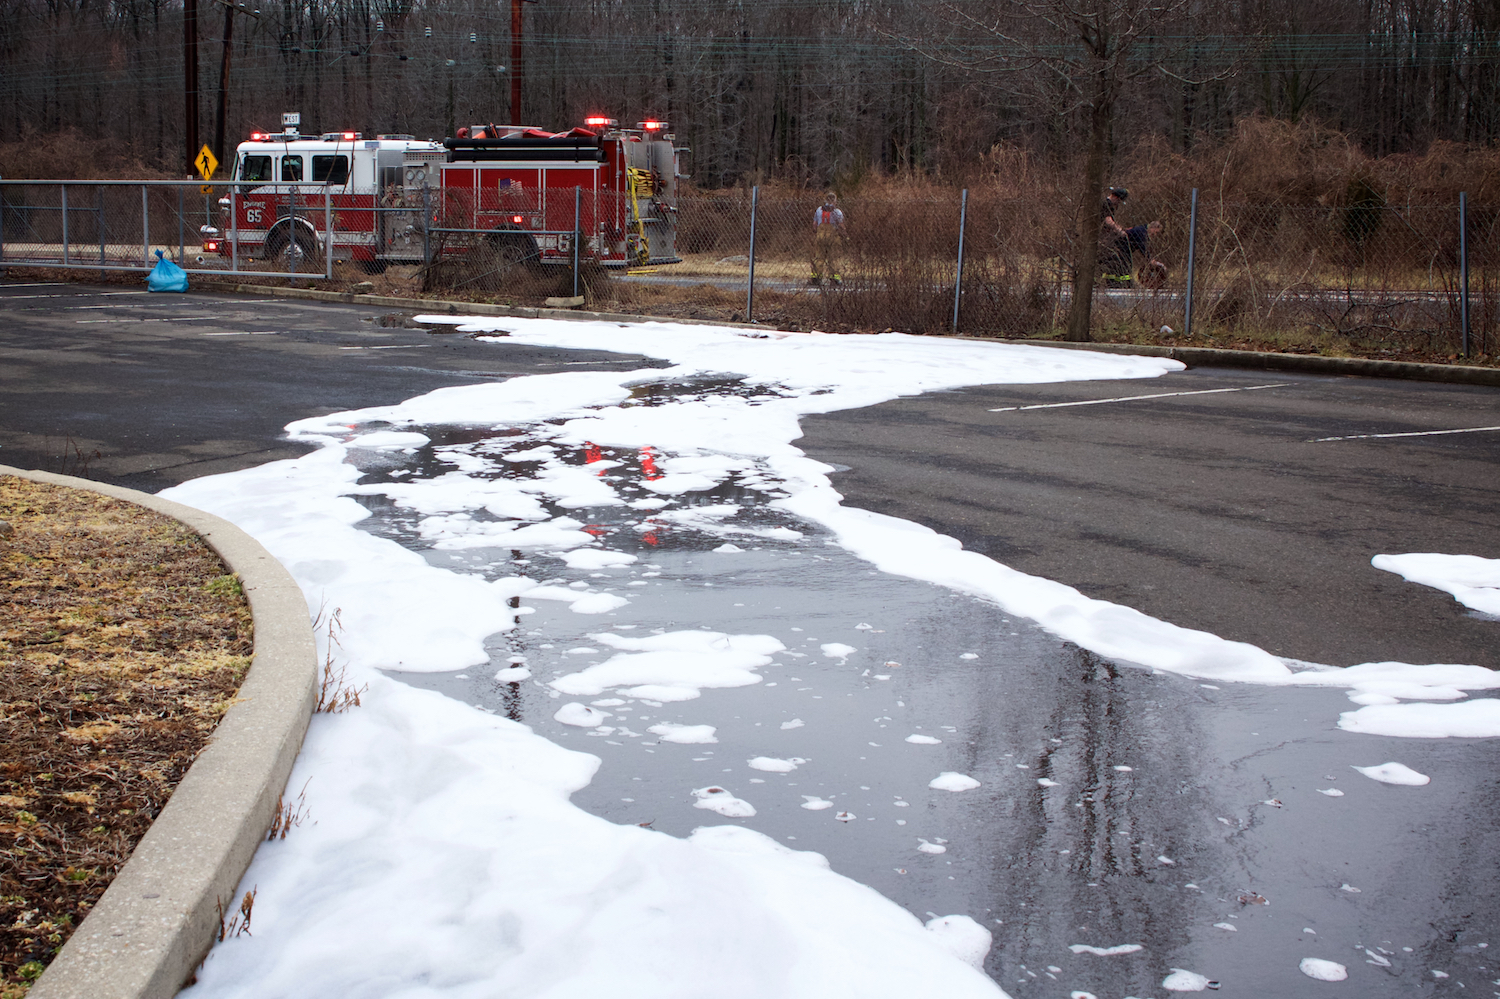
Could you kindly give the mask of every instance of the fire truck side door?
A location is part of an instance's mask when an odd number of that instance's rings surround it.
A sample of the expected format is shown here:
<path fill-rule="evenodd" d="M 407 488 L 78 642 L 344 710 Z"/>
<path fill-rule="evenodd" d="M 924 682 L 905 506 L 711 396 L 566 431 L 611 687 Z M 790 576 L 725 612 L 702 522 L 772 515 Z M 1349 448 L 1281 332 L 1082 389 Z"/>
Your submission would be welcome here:
<path fill-rule="evenodd" d="M 268 229 L 275 218 L 275 196 L 273 158 L 269 155 L 246 153 L 240 157 L 235 178 L 241 181 L 250 182 L 256 186 L 242 185 L 238 188 L 238 205 L 242 218 L 238 223 L 251 232 Z"/>

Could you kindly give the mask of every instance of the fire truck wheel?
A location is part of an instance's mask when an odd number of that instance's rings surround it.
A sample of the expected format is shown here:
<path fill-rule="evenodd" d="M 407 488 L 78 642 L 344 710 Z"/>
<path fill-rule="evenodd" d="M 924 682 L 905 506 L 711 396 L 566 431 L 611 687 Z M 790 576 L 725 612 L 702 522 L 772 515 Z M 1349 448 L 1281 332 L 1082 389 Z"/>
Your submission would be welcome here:
<path fill-rule="evenodd" d="M 299 234 L 293 239 L 283 233 L 267 243 L 267 259 L 278 261 L 283 270 L 292 270 L 294 266 L 299 270 L 305 270 L 318 259 L 319 255 L 314 242 L 306 236 Z"/>
<path fill-rule="evenodd" d="M 478 263 L 481 270 L 486 271 L 493 277 L 502 277 L 519 268 L 527 265 L 534 260 L 534 255 L 530 248 L 521 240 L 513 238 L 499 238 L 491 236 L 484 241 L 480 249 Z"/>

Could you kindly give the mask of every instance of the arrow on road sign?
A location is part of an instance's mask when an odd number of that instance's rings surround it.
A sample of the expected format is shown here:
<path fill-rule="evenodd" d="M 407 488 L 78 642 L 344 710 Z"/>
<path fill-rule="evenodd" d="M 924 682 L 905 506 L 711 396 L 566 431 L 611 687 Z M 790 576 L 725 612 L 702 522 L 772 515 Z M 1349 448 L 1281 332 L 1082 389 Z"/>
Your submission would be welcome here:
<path fill-rule="evenodd" d="M 194 165 L 204 180 L 210 180 L 217 167 L 219 162 L 209 147 L 205 144 L 194 161 Z"/>

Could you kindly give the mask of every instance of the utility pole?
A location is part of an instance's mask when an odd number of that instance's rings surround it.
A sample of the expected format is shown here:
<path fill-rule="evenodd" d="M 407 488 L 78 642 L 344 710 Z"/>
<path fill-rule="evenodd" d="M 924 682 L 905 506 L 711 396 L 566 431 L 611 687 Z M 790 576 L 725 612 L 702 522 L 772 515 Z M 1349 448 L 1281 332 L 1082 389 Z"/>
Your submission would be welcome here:
<path fill-rule="evenodd" d="M 234 4 L 235 0 L 230 0 L 226 5 L 219 89 L 219 99 L 215 133 L 214 153 L 221 163 L 225 161 L 225 139 L 229 89 L 233 26 L 235 9 Z"/>
<path fill-rule="evenodd" d="M 522 52 L 523 34 L 523 0 L 511 0 L 511 124 L 518 125 L 522 123 L 522 104 L 523 58 Z"/>
<path fill-rule="evenodd" d="M 184 0 L 184 40 L 186 173 L 190 175 L 194 172 L 193 163 L 199 153 L 199 137 L 198 133 L 199 107 L 197 44 L 198 40 L 197 15 L 197 0 Z"/>

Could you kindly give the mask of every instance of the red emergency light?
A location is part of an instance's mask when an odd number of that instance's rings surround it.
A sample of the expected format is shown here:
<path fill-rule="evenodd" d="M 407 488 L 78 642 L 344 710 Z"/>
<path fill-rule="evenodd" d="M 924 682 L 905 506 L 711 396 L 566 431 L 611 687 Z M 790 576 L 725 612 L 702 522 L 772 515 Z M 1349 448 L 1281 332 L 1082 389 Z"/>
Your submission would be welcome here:
<path fill-rule="evenodd" d="M 342 133 L 343 139 L 352 141 L 358 138 L 358 133 L 351 131 L 346 131 Z"/>
<path fill-rule="evenodd" d="M 517 224 L 522 223 L 524 219 L 522 215 L 513 215 L 511 218 L 511 222 Z"/>
<path fill-rule="evenodd" d="M 205 252 L 218 252 L 219 248 L 219 243 L 216 241 L 205 241 L 203 244 L 203 248 Z"/>
<path fill-rule="evenodd" d="M 251 141 L 261 142 L 267 140 L 267 134 L 262 132 L 251 132 Z"/>
<path fill-rule="evenodd" d="M 668 122 L 657 120 L 649 120 L 638 122 L 637 127 L 644 131 L 665 131 L 668 126 Z"/>
<path fill-rule="evenodd" d="M 618 127 L 618 120 L 602 116 L 589 116 L 584 119 L 584 125 L 595 127 Z"/>

